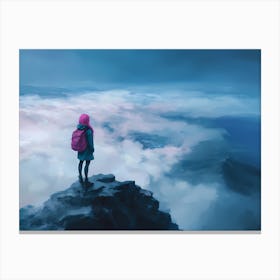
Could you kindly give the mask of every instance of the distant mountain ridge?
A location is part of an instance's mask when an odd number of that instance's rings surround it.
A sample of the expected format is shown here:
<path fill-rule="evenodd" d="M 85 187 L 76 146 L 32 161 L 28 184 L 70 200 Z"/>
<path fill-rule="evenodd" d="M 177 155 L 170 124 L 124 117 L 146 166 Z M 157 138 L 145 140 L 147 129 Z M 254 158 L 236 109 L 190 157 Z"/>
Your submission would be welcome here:
<path fill-rule="evenodd" d="M 179 230 L 178 225 L 172 222 L 170 214 L 159 210 L 159 203 L 153 196 L 152 192 L 143 189 L 136 185 L 134 181 L 119 182 L 115 180 L 115 176 L 111 174 L 107 175 L 99 174 L 89 178 L 95 185 L 87 189 L 83 189 L 79 182 L 74 182 L 68 189 L 53 194 L 42 206 L 37 208 L 33 206 L 29 205 L 20 209 L 20 230 Z"/>
<path fill-rule="evenodd" d="M 55 97 L 64 97 L 72 94 L 76 94 L 77 92 L 81 93 L 85 93 L 93 91 L 97 92 L 103 90 L 101 89 L 96 87 L 90 86 L 92 87 L 81 87 L 83 86 L 75 87 L 64 87 L 44 86 L 40 86 L 24 85 L 20 85 L 20 95 L 38 95 L 42 97 L 50 97 L 48 98 Z"/>

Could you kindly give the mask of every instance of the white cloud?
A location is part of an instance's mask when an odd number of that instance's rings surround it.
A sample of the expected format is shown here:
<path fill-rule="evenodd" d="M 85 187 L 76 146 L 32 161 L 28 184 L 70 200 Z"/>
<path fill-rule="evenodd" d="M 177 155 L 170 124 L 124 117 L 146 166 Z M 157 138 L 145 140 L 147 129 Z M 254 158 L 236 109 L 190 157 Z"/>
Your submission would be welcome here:
<path fill-rule="evenodd" d="M 95 160 L 91 163 L 89 174 L 106 173 L 113 173 L 118 180 L 135 180 L 138 185 L 145 188 L 151 188 L 151 181 L 158 186 L 158 190 L 153 189 L 157 198 L 170 208 L 176 222 L 190 228 L 216 198 L 217 194 L 217 185 L 202 185 L 192 186 L 187 182 L 172 180 L 164 177 L 183 154 L 190 153 L 193 147 L 201 141 L 222 139 L 223 131 L 186 123 L 173 121 L 160 117 L 160 113 L 182 111 L 190 115 L 199 116 L 203 115 L 212 117 L 227 113 L 245 112 L 245 105 L 238 99 L 223 97 L 211 98 L 200 96 L 187 98 L 181 95 L 176 96 L 176 98 L 164 97 L 157 95 L 131 95 L 129 91 L 117 90 L 115 91 L 97 92 L 68 96 L 70 97 L 48 99 L 37 96 L 20 96 L 20 201 L 21 205 L 40 203 L 45 200 L 54 192 L 65 188 L 77 178 L 77 164 L 76 153 L 70 149 L 71 134 L 75 127 L 80 113 L 88 113 L 95 130 Z M 151 149 L 144 149 L 142 144 L 128 137 L 132 131 L 153 134 L 169 138 L 168 144 L 161 148 Z M 103 127 L 104 123 L 108 123 L 115 131 L 111 132 Z M 123 137 L 125 141 L 120 141 L 118 137 Z"/>
<path fill-rule="evenodd" d="M 149 105 L 150 109 L 159 112 L 165 113 L 166 111 L 171 112 L 179 112 L 186 116 L 197 117 L 208 117 L 213 118 L 220 117 L 225 115 L 229 116 L 252 115 L 257 115 L 261 112 L 259 112 L 260 103 L 258 98 L 241 97 L 229 95 L 205 95 L 201 93 L 179 94 L 174 93 L 170 94 L 166 94 L 167 98 L 161 101 L 160 96 L 158 96 L 158 101 Z M 177 106 L 174 107 L 174 102 L 170 102 L 170 98 L 176 101 Z"/>
<path fill-rule="evenodd" d="M 170 213 L 175 222 L 180 225 L 181 228 L 192 230 L 197 230 L 200 223 L 201 218 L 207 211 L 209 207 L 212 203 L 215 203 L 218 198 L 218 193 L 220 186 L 218 183 L 212 184 L 201 184 L 194 186 L 186 181 L 176 180 L 172 180 L 166 177 L 160 180 L 160 189 L 157 194 L 162 200 L 162 210 L 170 210 Z M 156 192 L 156 186 L 152 189 Z"/>

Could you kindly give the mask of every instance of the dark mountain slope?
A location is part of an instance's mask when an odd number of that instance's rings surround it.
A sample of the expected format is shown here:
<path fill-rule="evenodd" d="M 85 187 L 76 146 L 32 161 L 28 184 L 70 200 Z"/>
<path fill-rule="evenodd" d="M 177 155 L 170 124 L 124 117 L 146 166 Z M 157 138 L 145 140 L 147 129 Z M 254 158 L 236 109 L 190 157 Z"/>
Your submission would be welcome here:
<path fill-rule="evenodd" d="M 66 190 L 53 194 L 41 207 L 37 208 L 30 205 L 20 209 L 20 230 L 178 230 L 178 226 L 172 222 L 169 214 L 158 210 L 160 204 L 153 196 L 152 192 L 143 189 L 136 185 L 134 181 L 130 181 L 120 182 L 116 181 L 114 175 L 105 175 L 99 174 L 90 178 L 90 181 L 94 182 L 94 186 L 84 190 L 78 182 L 74 183 Z"/>

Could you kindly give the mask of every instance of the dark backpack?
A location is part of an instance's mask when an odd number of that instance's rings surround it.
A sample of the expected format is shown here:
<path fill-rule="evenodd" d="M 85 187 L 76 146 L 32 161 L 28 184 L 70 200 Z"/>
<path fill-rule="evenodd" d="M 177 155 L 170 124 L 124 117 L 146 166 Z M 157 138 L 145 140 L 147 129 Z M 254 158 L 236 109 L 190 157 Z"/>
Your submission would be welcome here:
<path fill-rule="evenodd" d="M 83 151 L 87 148 L 86 129 L 84 130 L 75 129 L 77 130 L 73 131 L 72 136 L 71 146 L 74 151 L 82 152 Z"/>

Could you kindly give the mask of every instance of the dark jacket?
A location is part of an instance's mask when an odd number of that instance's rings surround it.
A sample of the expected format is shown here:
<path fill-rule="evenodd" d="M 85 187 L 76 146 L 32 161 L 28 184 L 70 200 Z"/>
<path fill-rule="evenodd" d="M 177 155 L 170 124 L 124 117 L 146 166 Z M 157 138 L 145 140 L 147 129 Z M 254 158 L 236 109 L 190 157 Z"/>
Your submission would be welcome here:
<path fill-rule="evenodd" d="M 77 156 L 79 160 L 93 160 L 94 158 L 93 154 L 94 150 L 94 147 L 93 134 L 92 130 L 88 128 L 88 127 L 84 125 L 78 124 L 77 127 L 77 129 L 81 130 L 85 130 L 86 128 L 86 136 L 87 142 L 88 144 L 86 149 L 82 152 L 78 152 L 78 154 Z"/>

